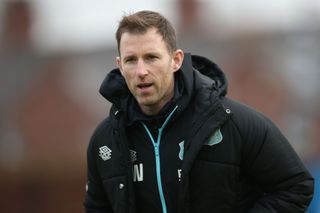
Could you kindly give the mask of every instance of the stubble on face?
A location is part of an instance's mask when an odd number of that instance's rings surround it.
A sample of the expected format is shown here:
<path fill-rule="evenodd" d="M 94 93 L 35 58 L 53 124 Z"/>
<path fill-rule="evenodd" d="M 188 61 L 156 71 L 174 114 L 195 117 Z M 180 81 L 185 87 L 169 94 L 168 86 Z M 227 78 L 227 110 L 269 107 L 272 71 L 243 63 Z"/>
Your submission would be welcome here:
<path fill-rule="evenodd" d="M 163 40 L 161 35 L 153 27 L 143 34 L 136 34 L 124 33 L 121 38 L 120 47 L 121 58 L 117 58 L 118 65 L 130 91 L 137 101 L 143 112 L 148 115 L 157 114 L 161 109 L 174 95 L 174 72 L 176 71 L 177 63 L 172 53 L 169 53 L 166 44 Z"/>

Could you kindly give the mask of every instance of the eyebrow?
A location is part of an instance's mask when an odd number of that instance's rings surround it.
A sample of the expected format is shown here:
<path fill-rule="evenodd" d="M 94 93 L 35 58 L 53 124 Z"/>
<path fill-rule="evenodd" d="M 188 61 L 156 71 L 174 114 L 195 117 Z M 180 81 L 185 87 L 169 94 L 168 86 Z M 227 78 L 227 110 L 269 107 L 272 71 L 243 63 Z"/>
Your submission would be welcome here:
<path fill-rule="evenodd" d="M 154 52 L 150 52 L 145 54 L 147 56 L 154 55 L 160 57 L 161 54 Z"/>
<path fill-rule="evenodd" d="M 156 52 L 149 52 L 147 53 L 146 53 L 142 56 L 144 57 L 152 55 L 159 57 L 161 56 L 161 54 Z M 137 57 L 133 54 L 129 54 L 131 55 L 124 56 L 123 59 L 125 61 L 129 59 L 135 58 Z"/>

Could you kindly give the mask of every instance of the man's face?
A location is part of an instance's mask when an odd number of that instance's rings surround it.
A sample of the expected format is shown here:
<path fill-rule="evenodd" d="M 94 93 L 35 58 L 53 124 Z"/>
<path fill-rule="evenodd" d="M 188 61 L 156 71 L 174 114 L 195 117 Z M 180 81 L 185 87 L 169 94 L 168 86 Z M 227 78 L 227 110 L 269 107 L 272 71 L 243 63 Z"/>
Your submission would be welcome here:
<path fill-rule="evenodd" d="M 183 54 L 182 50 L 177 50 L 173 53 L 169 52 L 167 47 L 161 35 L 157 32 L 155 28 L 150 28 L 145 34 L 133 34 L 126 32 L 122 34 L 120 45 L 120 57 L 117 57 L 117 63 L 129 89 L 137 101 L 140 107 L 144 113 L 150 115 L 157 114 L 161 109 L 174 95 L 174 72 L 179 69 L 183 60 Z"/>

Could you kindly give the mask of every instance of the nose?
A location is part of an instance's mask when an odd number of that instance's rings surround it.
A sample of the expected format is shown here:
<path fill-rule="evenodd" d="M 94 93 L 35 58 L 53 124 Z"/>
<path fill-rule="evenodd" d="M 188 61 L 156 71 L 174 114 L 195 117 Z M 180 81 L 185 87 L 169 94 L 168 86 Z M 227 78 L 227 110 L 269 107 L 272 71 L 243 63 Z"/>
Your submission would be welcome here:
<path fill-rule="evenodd" d="M 146 66 L 143 60 L 138 60 L 137 66 L 136 68 L 136 72 L 139 77 L 145 77 L 148 73 Z"/>

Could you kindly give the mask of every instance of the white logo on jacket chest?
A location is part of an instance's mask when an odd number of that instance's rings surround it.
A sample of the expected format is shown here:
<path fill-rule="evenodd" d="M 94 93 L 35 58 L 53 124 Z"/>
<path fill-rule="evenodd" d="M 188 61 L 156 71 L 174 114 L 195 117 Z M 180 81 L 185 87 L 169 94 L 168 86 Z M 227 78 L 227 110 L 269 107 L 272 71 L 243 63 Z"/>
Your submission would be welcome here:
<path fill-rule="evenodd" d="M 99 150 L 99 155 L 102 159 L 102 160 L 106 161 L 112 158 L 111 157 L 112 150 L 105 145 L 105 146 L 100 147 Z"/>

